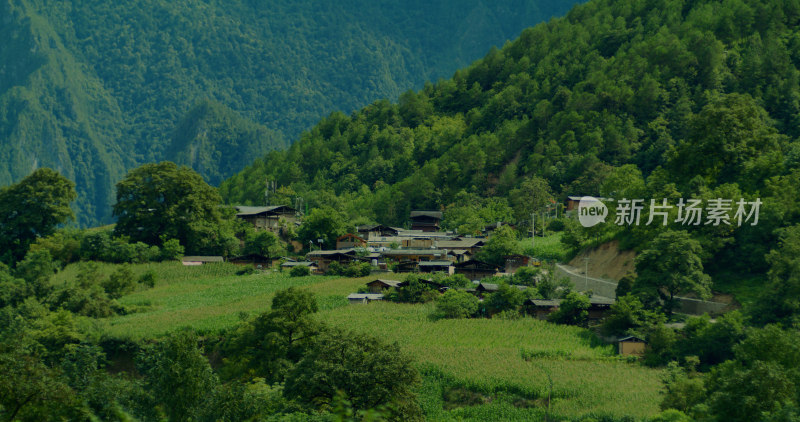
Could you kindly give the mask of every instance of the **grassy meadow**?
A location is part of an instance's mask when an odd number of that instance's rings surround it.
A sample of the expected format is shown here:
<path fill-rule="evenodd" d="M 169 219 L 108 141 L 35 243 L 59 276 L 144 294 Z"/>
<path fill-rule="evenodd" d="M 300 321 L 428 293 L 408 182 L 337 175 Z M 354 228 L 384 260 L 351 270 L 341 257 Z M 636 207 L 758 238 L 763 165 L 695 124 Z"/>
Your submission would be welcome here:
<path fill-rule="evenodd" d="M 185 268 L 178 263 L 137 264 L 131 267 L 136 275 L 152 270 L 158 277 L 153 289 L 141 289 L 120 299 L 123 304 L 138 308 L 138 312 L 108 319 L 105 329 L 111 337 L 138 339 L 157 336 L 180 327 L 189 326 L 201 332 L 211 332 L 236 324 L 244 314 L 251 315 L 268 310 L 273 292 L 292 286 L 299 286 L 316 294 L 320 306 L 319 319 L 331 325 L 370 334 L 400 345 L 416 362 L 423 376 L 420 391 L 421 403 L 429 420 L 542 420 L 547 407 L 548 375 L 553 379 L 550 407 L 552 415 L 571 419 L 586 416 L 630 416 L 641 418 L 658 412 L 661 372 L 618 359 L 612 345 L 600 344 L 589 330 L 552 324 L 528 318 L 512 320 L 492 319 L 434 320 L 430 318 L 434 304 L 415 305 L 376 302 L 365 305 L 348 305 L 345 297 L 376 276 L 355 279 L 318 276 L 291 278 L 286 272 L 236 276 L 237 267 L 227 263 Z M 69 267 L 57 277 L 73 277 L 77 268 Z M 101 265 L 101 271 L 111 273 L 114 265 Z M 403 276 L 388 274 L 380 278 L 399 278 Z"/>

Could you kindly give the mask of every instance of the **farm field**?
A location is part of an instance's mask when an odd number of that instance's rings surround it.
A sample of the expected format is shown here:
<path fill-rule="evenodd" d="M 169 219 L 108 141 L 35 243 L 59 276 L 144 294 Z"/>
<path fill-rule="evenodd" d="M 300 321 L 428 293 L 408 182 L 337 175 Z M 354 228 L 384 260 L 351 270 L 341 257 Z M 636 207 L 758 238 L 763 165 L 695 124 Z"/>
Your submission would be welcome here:
<path fill-rule="evenodd" d="M 159 335 L 187 325 L 201 332 L 212 332 L 238 323 L 241 313 L 254 314 L 267 310 L 274 291 L 297 285 L 316 294 L 320 306 L 319 319 L 333 326 L 370 334 L 399 344 L 417 362 L 423 376 L 420 392 L 421 403 L 429 420 L 537 420 L 544 416 L 548 386 L 548 374 L 553 380 L 551 411 L 553 415 L 572 419 L 584 416 L 645 417 L 658 412 L 661 372 L 623 361 L 616 357 L 613 346 L 599 344 L 588 330 L 561 326 L 527 318 L 515 320 L 487 319 L 431 320 L 434 304 L 414 305 L 376 302 L 365 305 L 348 305 L 345 296 L 376 276 L 361 278 L 342 278 L 315 276 L 292 278 L 282 273 L 236 276 L 238 267 L 226 264 L 186 268 L 176 263 L 133 265 L 135 275 L 152 269 L 159 277 L 155 288 L 135 292 L 120 299 L 124 305 L 142 307 L 138 313 L 110 318 L 104 330 L 112 337 L 140 339 Z M 380 278 L 399 278 L 403 276 L 388 274 Z M 102 267 L 105 272 L 113 271 L 112 265 Z"/>

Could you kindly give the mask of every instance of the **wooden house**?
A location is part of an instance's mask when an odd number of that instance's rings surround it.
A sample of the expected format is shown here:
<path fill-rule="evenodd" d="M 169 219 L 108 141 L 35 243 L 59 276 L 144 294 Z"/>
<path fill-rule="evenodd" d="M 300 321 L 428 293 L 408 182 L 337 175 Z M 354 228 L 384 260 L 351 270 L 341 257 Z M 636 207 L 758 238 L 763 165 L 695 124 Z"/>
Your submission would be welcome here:
<path fill-rule="evenodd" d="M 315 263 L 311 261 L 288 261 L 281 264 L 281 268 L 286 269 L 290 269 L 295 267 L 300 266 L 308 267 L 311 273 L 315 273 L 319 272 L 319 269 Z"/>
<path fill-rule="evenodd" d="M 297 212 L 294 208 L 284 205 L 279 205 L 275 206 L 258 207 L 246 206 L 236 206 L 237 217 L 250 223 L 258 230 L 267 230 L 280 234 L 282 224 L 289 225 L 293 225 L 298 221 Z"/>
<path fill-rule="evenodd" d="M 459 249 L 455 249 L 451 250 L 448 250 L 447 255 L 447 259 L 456 262 L 463 262 L 471 259 L 473 254 L 469 250 Z"/>
<path fill-rule="evenodd" d="M 420 230 L 424 232 L 434 232 L 439 230 L 440 225 L 443 215 L 441 211 L 411 211 L 410 215 L 411 227 L 412 230 Z"/>
<path fill-rule="evenodd" d="M 361 293 L 354 293 L 347 296 L 349 304 L 366 304 L 373 301 L 379 300 L 383 300 L 383 294 Z"/>
<path fill-rule="evenodd" d="M 617 340 L 618 348 L 618 353 L 621 355 L 641 356 L 645 353 L 647 342 L 639 337 L 632 336 L 628 336 Z"/>
<path fill-rule="evenodd" d="M 320 250 L 309 252 L 306 256 L 308 261 L 310 261 L 314 263 L 318 269 L 318 272 L 326 272 L 332 262 L 336 261 L 343 265 L 359 260 L 354 249 L 345 249 L 343 250 Z"/>
<path fill-rule="evenodd" d="M 353 248 L 365 248 L 367 245 L 367 241 L 363 238 L 357 235 L 350 233 L 348 233 L 341 236 L 336 239 L 336 248 L 337 250 Z"/>
<path fill-rule="evenodd" d="M 447 251 L 436 249 L 397 249 L 393 250 L 388 250 L 380 253 L 382 256 L 387 259 L 399 261 L 413 261 L 420 262 L 424 261 L 445 260 Z"/>
<path fill-rule="evenodd" d="M 607 316 L 610 311 L 611 306 L 615 303 L 614 299 L 613 299 L 594 296 L 590 298 L 590 306 L 588 310 L 588 316 L 589 320 L 596 321 L 603 319 Z"/>
<path fill-rule="evenodd" d="M 186 266 L 197 266 L 206 264 L 211 263 L 220 263 L 224 262 L 223 257 L 219 256 L 185 256 L 181 258 L 182 265 Z"/>
<path fill-rule="evenodd" d="M 365 284 L 369 287 L 369 292 L 372 293 L 379 294 L 386 290 L 390 288 L 398 288 L 405 284 L 401 281 L 393 280 L 377 279 Z"/>
<path fill-rule="evenodd" d="M 418 271 L 421 273 L 425 273 L 442 272 L 448 275 L 453 275 L 453 263 L 448 260 L 434 260 L 432 261 L 423 261 L 418 263 Z"/>
<path fill-rule="evenodd" d="M 470 260 L 454 264 L 454 274 L 462 274 L 470 280 L 480 280 L 484 278 L 494 276 L 499 274 L 498 268 L 490 264 L 476 260 Z"/>
<path fill-rule="evenodd" d="M 395 228 L 387 226 L 380 224 L 370 224 L 366 225 L 362 225 L 357 227 L 357 231 L 358 235 L 368 241 L 373 238 L 378 237 L 394 237 L 399 235 L 400 229 Z"/>
<path fill-rule="evenodd" d="M 484 239 L 478 238 L 454 238 L 456 239 L 442 240 L 437 240 L 434 244 L 436 248 L 446 250 L 448 251 L 453 250 L 466 251 L 473 255 L 484 246 L 485 242 Z"/>
<path fill-rule="evenodd" d="M 561 301 L 558 299 L 529 299 L 524 304 L 524 306 L 526 313 L 537 319 L 546 320 L 550 314 L 557 310 Z"/>
<path fill-rule="evenodd" d="M 256 268 L 260 269 L 264 269 L 272 267 L 273 259 L 264 255 L 256 254 L 249 254 L 247 255 L 243 255 L 228 259 L 230 263 L 241 265 L 251 265 Z"/>
<path fill-rule="evenodd" d="M 525 255 L 516 254 L 512 255 L 505 256 L 505 272 L 511 274 L 515 273 L 518 268 L 528 266 L 532 264 L 533 260 L 531 257 Z"/>

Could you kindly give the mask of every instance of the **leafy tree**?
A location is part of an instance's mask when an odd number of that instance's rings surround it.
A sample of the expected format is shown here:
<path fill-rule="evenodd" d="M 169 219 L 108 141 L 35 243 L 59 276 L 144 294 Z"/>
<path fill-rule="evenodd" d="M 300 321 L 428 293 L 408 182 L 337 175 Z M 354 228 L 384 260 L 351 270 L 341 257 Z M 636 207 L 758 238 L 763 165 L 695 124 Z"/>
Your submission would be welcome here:
<path fill-rule="evenodd" d="M 287 397 L 312 405 L 330 405 L 339 390 L 350 402 L 354 411 L 360 411 L 386 405 L 394 411 L 391 419 L 421 420 L 422 415 L 414 392 L 419 376 L 410 359 L 403 354 L 396 343 L 386 344 L 375 338 L 363 334 L 346 332 L 335 329 L 330 329 L 316 339 L 312 347 L 287 377 L 285 391 Z"/>
<path fill-rule="evenodd" d="M 341 213 L 329 206 L 324 207 L 312 209 L 308 216 L 304 218 L 303 222 L 298 230 L 298 238 L 305 246 L 311 242 L 318 244 L 321 238 L 324 244 L 318 246 L 328 249 L 335 248 L 337 238 L 346 233 L 345 220 Z"/>
<path fill-rule="evenodd" d="M 589 298 L 580 293 L 574 291 L 569 293 L 562 299 L 557 311 L 551 313 L 548 317 L 549 321 L 562 324 L 585 326 L 588 321 L 588 310 L 590 306 Z"/>
<path fill-rule="evenodd" d="M 204 182 L 199 175 L 187 167 L 179 167 L 170 161 L 156 164 L 147 164 L 131 171 L 117 186 L 117 201 L 114 206 L 114 215 L 118 217 L 115 234 L 128 236 L 132 241 L 140 241 L 152 245 L 160 245 L 167 239 L 178 239 L 189 253 L 204 254 L 225 254 L 232 249 L 231 243 L 237 243 L 231 231 L 231 215 L 220 207 L 221 199 L 216 190 Z"/>
<path fill-rule="evenodd" d="M 488 298 L 484 300 L 486 304 L 486 308 L 491 315 L 505 311 L 518 311 L 525 298 L 523 292 L 519 289 L 504 282 L 498 284 L 498 290 L 488 295 Z"/>
<path fill-rule="evenodd" d="M 30 246 L 37 238 L 49 236 L 55 231 L 56 227 L 74 217 L 70 204 L 76 197 L 75 184 L 53 170 L 41 167 L 15 185 L 0 188 L 0 249 L 3 251 L 0 260 L 10 265 L 24 257 Z"/>
<path fill-rule="evenodd" d="M 510 196 L 515 216 L 518 221 L 529 221 L 531 213 L 537 213 L 543 210 L 553 199 L 553 194 L 548 181 L 540 177 L 534 176 L 524 180 L 518 187 L 510 192 Z"/>
<path fill-rule="evenodd" d="M 16 277 L 24 280 L 28 285 L 30 290 L 37 298 L 41 299 L 48 295 L 52 290 L 50 279 L 57 270 L 57 265 L 53 261 L 48 250 L 36 250 L 26 254 L 25 259 L 18 263 L 17 267 L 13 273 Z"/>
<path fill-rule="evenodd" d="M 646 309 L 639 299 L 639 298 L 633 295 L 618 296 L 615 303 L 611 305 L 609 313 L 603 321 L 603 331 L 608 335 L 616 335 L 635 334 L 643 337 L 642 330 L 653 325 L 664 323 L 665 319 L 661 313 L 653 310 Z"/>
<path fill-rule="evenodd" d="M 191 331 L 179 331 L 168 336 L 161 342 L 142 350 L 137 357 L 137 367 L 145 377 L 145 387 L 152 395 L 157 404 L 161 405 L 168 418 L 175 421 L 194 420 L 205 411 L 208 396 L 218 384 L 218 380 L 209 363 L 198 347 L 198 337 Z"/>
<path fill-rule="evenodd" d="M 796 320 L 800 314 L 800 272 L 800 225 L 795 225 L 779 230 L 779 246 L 771 251 L 765 258 L 770 265 L 767 284 L 749 313 L 750 317 L 755 323 L 763 325 L 768 323 L 777 322 L 791 323 Z"/>
<path fill-rule="evenodd" d="M 514 283 L 518 285 L 532 286 L 536 285 L 537 278 L 542 270 L 534 267 L 525 266 L 525 267 L 518 268 L 513 277 Z"/>
<path fill-rule="evenodd" d="M 306 276 L 310 275 L 310 270 L 308 267 L 304 266 L 295 266 L 289 272 L 291 277 L 299 277 Z"/>
<path fill-rule="evenodd" d="M 436 308 L 435 315 L 441 318 L 464 318 L 472 316 L 477 313 L 479 306 L 479 302 L 478 298 L 471 294 L 460 290 L 450 289 L 442 295 L 436 301 Z"/>
<path fill-rule="evenodd" d="M 505 257 L 519 252 L 519 245 L 514 230 L 509 226 L 502 226 L 495 230 L 492 235 L 483 247 L 476 254 L 476 258 L 493 265 L 501 267 L 505 265 Z"/>
<path fill-rule="evenodd" d="M 279 256 L 286 251 L 276 234 L 269 231 L 264 230 L 260 231 L 252 231 L 247 234 L 243 250 L 243 254 L 253 254 L 262 255 L 268 257 L 274 257 Z"/>
<path fill-rule="evenodd" d="M 670 315 L 676 305 L 675 296 L 679 294 L 694 293 L 703 298 L 710 297 L 710 277 L 704 273 L 700 255 L 702 251 L 699 243 L 691 238 L 686 231 L 669 231 L 659 234 L 636 258 L 636 267 L 637 277 L 633 292 L 655 293 L 661 297 L 665 311 Z"/>

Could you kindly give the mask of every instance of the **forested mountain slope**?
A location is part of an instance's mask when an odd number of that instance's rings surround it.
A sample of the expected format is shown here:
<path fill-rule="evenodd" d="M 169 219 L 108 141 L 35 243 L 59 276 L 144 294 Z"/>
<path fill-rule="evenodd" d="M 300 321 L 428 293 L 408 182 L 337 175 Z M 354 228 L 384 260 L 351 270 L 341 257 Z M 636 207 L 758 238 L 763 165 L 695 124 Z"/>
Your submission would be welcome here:
<path fill-rule="evenodd" d="M 420 91 L 403 94 L 398 103 L 379 101 L 352 114 L 332 113 L 285 152 L 272 152 L 220 186 L 229 203 L 262 202 L 264 179 L 276 180 L 287 196 L 302 196 L 311 207 L 331 204 L 352 215 L 361 214 L 388 224 L 403 224 L 410 209 L 436 209 L 473 202 L 479 208 L 492 195 L 528 212 L 524 183 L 544 178 L 557 196 L 592 194 L 676 200 L 681 197 L 734 199 L 761 197 L 765 202 L 759 227 L 699 227 L 693 233 L 703 241 L 706 262 L 758 271 L 765 269 L 764 254 L 777 242 L 774 229 L 795 223 L 798 219 L 800 100 L 800 0 L 599 0 L 575 7 L 565 17 L 525 30 L 517 40 L 497 50 L 447 80 L 427 85 Z M 633 230 L 633 235 L 648 237 L 646 228 Z"/>
<path fill-rule="evenodd" d="M 110 221 L 112 185 L 129 169 L 141 163 L 169 159 L 196 166 L 210 182 L 220 182 L 269 149 L 282 147 L 332 110 L 353 110 L 379 98 L 394 98 L 407 89 L 443 77 L 480 56 L 489 48 L 516 36 L 525 27 L 566 11 L 572 2 L 549 0 L 390 2 L 350 0 L 344 2 L 219 0 L 170 2 L 162 0 L 98 1 L 2 0 L 0 8 L 0 134 L 0 155 L 9 165 L 0 172 L 0 185 L 17 181 L 38 167 L 51 166 L 77 182 L 79 194 L 77 206 L 80 224 Z M 205 133 L 221 137 L 220 142 L 197 131 L 203 124 L 216 128 Z"/>

